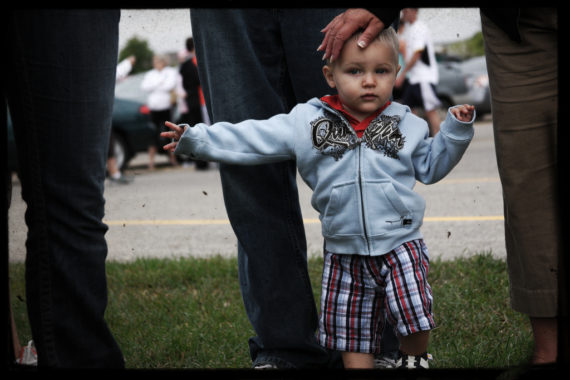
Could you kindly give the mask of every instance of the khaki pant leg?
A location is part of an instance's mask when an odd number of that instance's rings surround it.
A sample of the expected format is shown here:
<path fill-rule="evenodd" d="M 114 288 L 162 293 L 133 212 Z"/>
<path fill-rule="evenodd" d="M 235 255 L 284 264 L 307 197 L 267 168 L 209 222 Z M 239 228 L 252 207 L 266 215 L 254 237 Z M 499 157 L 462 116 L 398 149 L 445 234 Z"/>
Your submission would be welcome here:
<path fill-rule="evenodd" d="M 481 14 L 492 100 L 492 109 L 497 161 L 503 189 L 507 256 L 510 284 L 511 304 L 514 309 L 533 317 L 552 317 L 557 315 L 558 295 L 557 279 L 559 255 L 561 251 L 560 216 L 557 198 L 558 182 L 557 152 L 558 100 L 557 9 L 522 9 L 519 24 L 522 42 L 518 43 L 511 40 L 489 19 Z"/>

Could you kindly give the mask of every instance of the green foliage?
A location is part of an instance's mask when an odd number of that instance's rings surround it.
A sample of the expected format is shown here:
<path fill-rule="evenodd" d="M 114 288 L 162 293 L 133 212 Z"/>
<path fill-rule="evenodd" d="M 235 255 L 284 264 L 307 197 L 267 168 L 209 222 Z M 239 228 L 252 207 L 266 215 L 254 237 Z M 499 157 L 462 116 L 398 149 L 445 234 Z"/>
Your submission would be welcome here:
<path fill-rule="evenodd" d="M 450 44 L 445 47 L 446 53 L 451 55 L 455 55 L 460 57 L 466 59 L 477 56 L 481 56 L 485 54 L 484 47 L 484 41 L 483 36 L 481 32 L 478 32 L 471 37 L 471 38 Z"/>
<path fill-rule="evenodd" d="M 471 38 L 466 42 L 467 46 L 467 51 L 469 51 L 471 57 L 476 56 L 480 56 L 485 54 L 484 45 L 484 41 L 483 36 L 481 32 L 478 32 Z"/>
<path fill-rule="evenodd" d="M 142 40 L 135 36 L 128 40 L 123 49 L 119 53 L 119 62 L 126 58 L 130 56 L 136 56 L 136 61 L 130 74 L 134 74 L 152 69 L 152 60 L 155 53 L 150 49 L 146 40 Z"/>

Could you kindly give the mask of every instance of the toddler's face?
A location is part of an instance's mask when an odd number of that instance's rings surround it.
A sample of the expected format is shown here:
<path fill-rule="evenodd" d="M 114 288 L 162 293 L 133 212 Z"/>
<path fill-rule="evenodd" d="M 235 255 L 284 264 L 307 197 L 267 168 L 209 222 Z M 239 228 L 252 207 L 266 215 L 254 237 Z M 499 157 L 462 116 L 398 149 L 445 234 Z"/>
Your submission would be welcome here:
<path fill-rule="evenodd" d="M 341 102 L 347 111 L 359 120 L 363 120 L 385 104 L 390 98 L 399 68 L 394 51 L 389 45 L 376 39 L 365 49 L 358 47 L 355 39 L 351 38 L 345 44 L 338 59 L 334 61 L 332 65 L 323 66 L 323 72 L 328 83 L 332 88 L 336 88 Z"/>

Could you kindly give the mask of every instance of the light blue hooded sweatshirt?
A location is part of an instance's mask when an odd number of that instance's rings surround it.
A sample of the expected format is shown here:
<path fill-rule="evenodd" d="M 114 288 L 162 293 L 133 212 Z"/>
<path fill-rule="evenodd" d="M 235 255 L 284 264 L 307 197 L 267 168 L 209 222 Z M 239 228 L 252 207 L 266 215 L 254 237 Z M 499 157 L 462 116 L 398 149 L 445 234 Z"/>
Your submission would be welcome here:
<path fill-rule="evenodd" d="M 393 102 L 377 117 L 372 121 L 360 139 L 343 115 L 316 97 L 296 106 L 287 114 L 280 114 L 265 120 L 247 120 L 236 124 L 221 122 L 212 125 L 198 124 L 185 130 L 175 150 L 175 154 L 185 154 L 200 160 L 240 165 L 255 165 L 295 159 L 299 174 L 313 191 L 311 204 L 318 211 L 326 250 L 339 254 L 384 255 L 409 240 L 422 238 L 420 230 L 424 217 L 425 200 L 413 190 L 416 180 L 429 185 L 440 180 L 458 163 L 474 135 L 473 122 L 460 122 L 449 111 L 435 138 L 430 138 L 427 122 L 411 113 L 409 107 Z"/>

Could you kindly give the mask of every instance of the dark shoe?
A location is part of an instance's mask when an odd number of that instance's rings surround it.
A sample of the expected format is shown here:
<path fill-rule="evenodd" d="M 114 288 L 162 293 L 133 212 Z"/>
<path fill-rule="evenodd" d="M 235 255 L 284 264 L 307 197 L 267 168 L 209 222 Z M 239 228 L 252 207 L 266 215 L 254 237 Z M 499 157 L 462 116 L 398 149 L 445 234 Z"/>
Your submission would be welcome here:
<path fill-rule="evenodd" d="M 132 178 L 122 175 L 118 178 L 115 178 L 109 177 L 109 179 L 111 183 L 120 184 L 130 184 L 128 183 L 132 182 Z"/>

